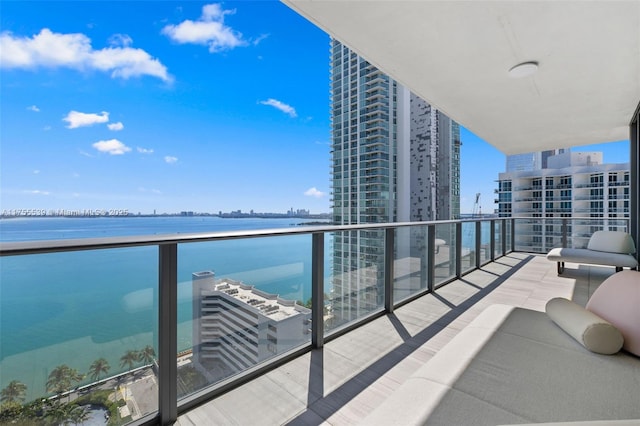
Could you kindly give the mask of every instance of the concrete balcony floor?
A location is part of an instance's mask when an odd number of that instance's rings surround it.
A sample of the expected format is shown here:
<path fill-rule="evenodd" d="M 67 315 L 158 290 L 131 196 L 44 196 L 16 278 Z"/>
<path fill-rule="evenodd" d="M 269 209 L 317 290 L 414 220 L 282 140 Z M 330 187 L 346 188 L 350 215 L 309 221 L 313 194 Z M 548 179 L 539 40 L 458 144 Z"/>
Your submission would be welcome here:
<path fill-rule="evenodd" d="M 523 253 L 511 253 L 437 290 L 395 310 L 393 314 L 381 317 L 328 343 L 321 349 L 310 352 L 258 378 L 180 416 L 176 424 L 183 426 L 209 424 L 232 425 L 344 425 L 357 424 L 399 386 L 420 366 L 427 361 L 485 308 L 492 304 L 499 303 L 543 311 L 547 301 L 554 297 L 565 297 L 583 305 L 603 280 L 614 273 L 614 268 L 569 264 L 562 277 L 557 276 L 555 263 L 547 261 L 543 255 Z"/>

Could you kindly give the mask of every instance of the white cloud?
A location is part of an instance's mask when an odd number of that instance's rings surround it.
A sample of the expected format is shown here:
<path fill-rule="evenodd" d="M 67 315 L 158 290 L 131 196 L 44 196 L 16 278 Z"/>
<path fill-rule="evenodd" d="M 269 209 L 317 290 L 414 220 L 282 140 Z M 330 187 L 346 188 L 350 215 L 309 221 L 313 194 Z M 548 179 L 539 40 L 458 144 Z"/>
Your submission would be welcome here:
<path fill-rule="evenodd" d="M 35 112 L 40 112 L 40 110 L 36 105 L 32 105 L 28 107 L 27 106 L 27 110 L 29 110 Z"/>
<path fill-rule="evenodd" d="M 148 149 L 140 147 L 137 147 L 137 152 L 145 154 L 150 154 L 154 152 L 154 150 L 152 149 Z"/>
<path fill-rule="evenodd" d="M 162 192 L 160 190 L 156 189 L 148 189 L 144 187 L 138 187 L 138 191 L 141 192 L 145 192 L 145 193 L 149 192 L 155 194 L 162 194 Z"/>
<path fill-rule="evenodd" d="M 101 152 L 107 153 L 111 155 L 121 155 L 132 150 L 120 141 L 116 139 L 110 139 L 112 140 L 98 141 L 92 145 L 95 149 Z"/>
<path fill-rule="evenodd" d="M 114 131 L 119 131 L 123 129 L 124 127 L 123 123 L 119 122 L 115 122 L 117 123 L 111 123 L 107 124 L 108 129 Z"/>
<path fill-rule="evenodd" d="M 130 46 L 133 42 L 132 38 L 129 36 L 125 34 L 113 34 L 109 39 L 108 41 L 111 46 L 118 47 L 126 47 Z"/>
<path fill-rule="evenodd" d="M 317 198 L 321 198 L 325 196 L 326 194 L 323 192 L 319 191 L 316 187 L 311 187 L 313 188 L 310 188 L 306 191 L 304 193 L 305 196 L 309 196 Z"/>
<path fill-rule="evenodd" d="M 121 45 L 95 50 L 91 45 L 91 41 L 86 35 L 79 33 L 66 34 L 55 33 L 45 27 L 37 34 L 32 37 L 25 37 L 15 36 L 10 32 L 0 32 L 0 66 L 4 68 L 13 68 L 32 69 L 40 67 L 47 67 L 51 68 L 64 67 L 82 71 L 92 69 L 111 73 L 112 79 L 117 77 L 125 79 L 146 75 L 156 77 L 168 82 L 172 80 L 165 67 L 159 60 L 152 57 L 144 50 L 128 47 L 132 40 L 126 36 L 117 34 L 114 39 Z"/>
<path fill-rule="evenodd" d="M 177 162 L 178 160 L 178 158 L 173 156 L 165 156 L 164 159 L 165 162 L 169 164 L 172 164 Z"/>
<path fill-rule="evenodd" d="M 28 191 L 23 191 L 28 194 L 39 195 L 48 195 L 52 194 L 48 191 L 36 190 L 26 190 Z"/>
<path fill-rule="evenodd" d="M 105 123 L 109 121 L 109 113 L 104 111 L 99 114 L 91 113 L 84 113 L 76 111 L 70 111 L 66 117 L 62 119 L 70 124 L 66 127 L 70 129 L 78 128 L 79 127 L 90 126 L 97 123 Z"/>
<path fill-rule="evenodd" d="M 252 40 L 252 44 L 255 46 L 257 45 L 265 39 L 269 37 L 270 34 L 263 34 Z"/>
<path fill-rule="evenodd" d="M 234 14 L 236 10 L 223 10 L 220 4 L 210 4 L 203 7 L 201 16 L 197 21 L 186 20 L 177 25 L 168 25 L 163 28 L 161 32 L 177 43 L 184 44 L 190 43 L 197 44 L 208 45 L 210 53 L 214 53 L 239 47 L 248 45 L 247 41 L 244 40 L 242 34 L 234 30 L 230 27 L 224 24 L 224 16 L 230 14 Z"/>
<path fill-rule="evenodd" d="M 265 101 L 259 101 L 260 104 L 271 106 L 287 114 L 293 118 L 297 117 L 297 114 L 295 108 L 278 100 L 271 98 Z"/>
<path fill-rule="evenodd" d="M 39 174 L 40 172 L 40 170 L 35 169 L 37 170 L 33 170 L 33 174 Z"/>
<path fill-rule="evenodd" d="M 91 158 L 95 157 L 91 154 L 85 151 L 80 150 L 79 153 L 84 156 Z"/>

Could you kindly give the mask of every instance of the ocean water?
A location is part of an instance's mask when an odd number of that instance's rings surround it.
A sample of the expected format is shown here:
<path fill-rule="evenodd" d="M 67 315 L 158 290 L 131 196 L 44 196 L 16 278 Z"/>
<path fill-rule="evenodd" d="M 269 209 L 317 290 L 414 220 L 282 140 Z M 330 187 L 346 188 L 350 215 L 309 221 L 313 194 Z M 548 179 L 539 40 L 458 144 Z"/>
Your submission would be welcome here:
<path fill-rule="evenodd" d="M 157 303 L 158 259 L 157 247 L 111 249 L 0 258 L 0 389 L 14 379 L 26 383 L 29 399 L 45 394 L 45 383 L 50 371 L 58 365 L 66 364 L 85 374 L 94 360 L 104 356 L 111 366 L 109 374 L 125 371 L 126 367 L 120 365 L 120 357 L 128 350 L 138 350 L 147 345 L 157 346 Z M 307 301 L 311 292 L 311 235 L 302 235 L 201 243 L 179 244 L 178 249 L 178 295 L 179 349 L 189 349 L 191 345 L 191 277 L 194 272 L 212 269 L 218 277 L 233 278 L 288 299 Z M 212 217 L 170 217 L 114 218 L 36 218 L 0 220 L 0 240 L 5 241 L 43 240 L 96 237 L 204 232 L 278 228 L 296 226 L 309 220 L 291 218 L 281 219 L 224 219 Z M 328 262 L 324 271 L 330 271 Z"/>

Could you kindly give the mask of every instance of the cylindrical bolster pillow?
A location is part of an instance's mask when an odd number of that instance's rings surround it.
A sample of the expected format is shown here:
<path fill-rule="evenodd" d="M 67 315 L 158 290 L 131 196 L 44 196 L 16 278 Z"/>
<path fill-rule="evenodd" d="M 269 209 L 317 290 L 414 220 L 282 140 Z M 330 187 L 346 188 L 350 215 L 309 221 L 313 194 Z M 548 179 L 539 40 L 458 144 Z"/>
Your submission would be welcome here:
<path fill-rule="evenodd" d="M 595 314 L 567 299 L 561 298 L 554 298 L 547 303 L 545 309 L 548 316 L 563 330 L 590 351 L 597 353 L 609 355 L 616 353 L 620 350 L 624 342 L 623 336 L 618 329 L 608 322 Z"/>

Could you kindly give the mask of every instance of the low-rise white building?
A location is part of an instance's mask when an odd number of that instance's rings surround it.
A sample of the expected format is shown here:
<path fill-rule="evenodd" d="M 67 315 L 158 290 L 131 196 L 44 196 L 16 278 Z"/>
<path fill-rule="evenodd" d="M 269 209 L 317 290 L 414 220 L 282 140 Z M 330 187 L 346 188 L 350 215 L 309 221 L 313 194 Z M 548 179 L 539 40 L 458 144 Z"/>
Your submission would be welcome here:
<path fill-rule="evenodd" d="M 213 270 L 192 273 L 193 307 L 193 352 L 192 363 L 204 374 L 210 377 L 227 376 L 251 367 L 267 359 L 310 340 L 311 310 L 299 305 L 294 301 L 280 298 L 276 295 L 261 291 L 252 286 L 228 278 L 216 279 Z"/>

